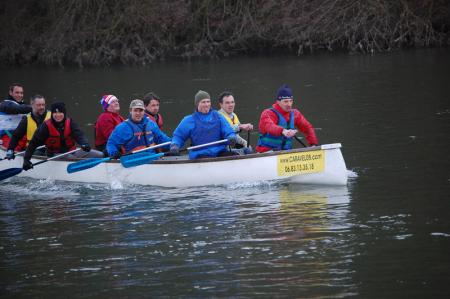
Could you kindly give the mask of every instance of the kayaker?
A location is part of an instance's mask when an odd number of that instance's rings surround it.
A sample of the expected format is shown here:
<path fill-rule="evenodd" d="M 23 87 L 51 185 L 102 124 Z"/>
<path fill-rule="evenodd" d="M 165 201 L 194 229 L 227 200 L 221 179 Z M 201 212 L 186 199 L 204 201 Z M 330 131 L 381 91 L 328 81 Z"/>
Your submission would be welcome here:
<path fill-rule="evenodd" d="M 115 127 L 124 121 L 124 118 L 119 114 L 120 108 L 119 100 L 116 96 L 112 95 L 104 95 L 100 101 L 101 106 L 102 104 L 103 112 L 99 116 L 96 122 L 95 127 L 95 146 L 97 150 L 102 151 L 106 154 L 106 146 L 108 139 Z"/>
<path fill-rule="evenodd" d="M 158 125 L 159 129 L 162 130 L 163 126 L 163 120 L 162 116 L 159 112 L 160 106 L 160 98 L 153 92 L 149 92 L 144 96 L 143 100 L 145 107 L 145 115 Z"/>
<path fill-rule="evenodd" d="M 51 115 L 51 112 L 46 110 L 46 105 L 45 98 L 41 95 L 36 95 L 32 97 L 31 102 L 32 112 L 27 114 L 28 115 L 23 116 L 18 126 L 14 131 L 11 138 L 6 155 L 6 159 L 10 160 L 15 158 L 14 151 L 21 151 L 25 150 L 32 138 L 34 133 L 41 124 L 46 120 L 50 119 Z M 33 154 L 42 154 L 45 152 L 42 150 L 38 150 Z"/>
<path fill-rule="evenodd" d="M 185 116 L 173 133 L 172 143 L 170 149 L 170 155 L 177 155 L 180 149 L 189 138 L 192 146 L 200 145 L 224 139 L 228 139 L 231 145 L 234 145 L 237 141 L 235 133 L 223 116 L 215 110 L 211 109 L 211 101 L 210 96 L 207 92 L 200 90 L 195 96 L 194 105 L 195 103 L 195 111 L 192 115 Z M 193 150 L 189 151 L 189 159 L 223 156 L 227 156 L 237 154 L 228 150 L 226 145 L 221 144 L 202 148 L 198 150 Z"/>
<path fill-rule="evenodd" d="M 170 138 L 158 128 L 157 124 L 152 121 L 147 117 L 146 118 L 144 113 L 145 107 L 143 101 L 139 99 L 131 101 L 129 108 L 130 114 L 129 118 L 117 126 L 113 131 L 108 140 L 106 148 L 111 158 L 119 159 L 122 154 L 130 153 L 131 151 L 158 144 L 170 141 Z M 154 150 L 149 150 L 150 153 L 154 153 Z"/>
<path fill-rule="evenodd" d="M 9 88 L 9 94 L 7 98 L 0 103 L 0 112 L 7 114 L 26 114 L 32 112 L 32 106 L 27 104 L 23 101 L 24 95 L 24 89 L 22 85 L 18 83 L 13 83 Z"/>
<path fill-rule="evenodd" d="M 3 100 L 0 104 L 0 115 L 9 115 L 26 114 L 31 112 L 32 110 L 31 106 L 27 104 L 23 101 L 24 95 L 24 89 L 22 85 L 18 83 L 13 83 L 9 88 L 9 93 L 7 98 Z M 0 142 L 6 149 L 9 145 L 10 139 L 12 135 L 12 130 L 0 130 L 0 138 L 2 142 Z"/>
<path fill-rule="evenodd" d="M 241 124 L 240 120 L 234 111 L 235 107 L 235 101 L 234 97 L 232 93 L 228 91 L 224 91 L 219 95 L 218 100 L 220 106 L 220 110 L 218 112 L 222 114 L 231 126 L 236 134 L 237 141 L 236 148 L 247 148 L 247 141 L 239 135 L 239 132 L 244 131 L 250 132 L 249 131 L 253 130 L 253 125 L 250 123 Z"/>
<path fill-rule="evenodd" d="M 261 114 L 259 125 L 259 140 L 256 149 L 257 152 L 265 152 L 271 150 L 283 150 L 292 148 L 292 138 L 297 134 L 297 129 L 303 133 L 306 137 L 306 139 L 310 146 L 317 145 L 318 141 L 313 127 L 307 119 L 301 114 L 299 110 L 292 108 L 293 102 L 293 94 L 291 88 L 287 85 L 283 85 L 277 90 L 276 101 L 272 106 L 272 108 L 266 109 Z"/>
<path fill-rule="evenodd" d="M 66 116 L 66 108 L 64 102 L 56 102 L 51 105 L 51 118 L 43 122 L 33 136 L 26 151 L 24 156 L 23 169 L 28 170 L 32 168 L 31 157 L 37 147 L 45 144 L 47 156 L 52 156 L 59 153 L 70 151 L 76 148 L 76 143 L 80 145 L 82 151 L 77 151 L 66 156 L 69 158 L 96 158 L 103 157 L 103 153 L 95 150 L 91 150 L 90 146 L 82 131 L 76 123 L 70 118 Z"/>

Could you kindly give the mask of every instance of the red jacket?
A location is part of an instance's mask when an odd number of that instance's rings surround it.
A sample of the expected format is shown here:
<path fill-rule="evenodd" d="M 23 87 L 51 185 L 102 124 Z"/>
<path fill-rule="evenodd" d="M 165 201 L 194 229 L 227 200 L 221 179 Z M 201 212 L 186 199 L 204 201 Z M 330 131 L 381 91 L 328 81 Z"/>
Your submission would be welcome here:
<path fill-rule="evenodd" d="M 273 135 L 278 136 L 282 135 L 283 128 L 277 125 L 278 121 L 278 117 L 276 113 L 269 109 L 265 109 L 262 113 L 260 118 L 259 127 L 259 133 L 264 134 L 269 133 Z M 292 109 L 294 112 L 294 123 L 298 130 L 304 134 L 309 145 L 317 145 L 318 141 L 315 133 L 314 128 L 304 116 L 296 109 Z M 289 124 L 290 116 L 290 112 L 285 111 L 276 103 L 271 106 L 278 111 L 285 119 Z M 264 146 L 257 146 L 256 149 L 257 152 L 266 152 L 272 149 Z"/>
<path fill-rule="evenodd" d="M 107 111 L 104 111 L 98 118 L 96 123 L 95 138 L 95 147 L 104 147 L 106 144 L 108 139 L 115 127 L 119 124 L 124 121 L 124 118 L 119 114 Z"/>

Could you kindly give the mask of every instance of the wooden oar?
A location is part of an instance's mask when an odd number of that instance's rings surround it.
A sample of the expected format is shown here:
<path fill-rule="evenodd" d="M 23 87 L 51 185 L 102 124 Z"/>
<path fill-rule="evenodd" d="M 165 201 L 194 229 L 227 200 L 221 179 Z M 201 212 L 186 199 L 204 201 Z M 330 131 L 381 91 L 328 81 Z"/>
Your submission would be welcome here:
<path fill-rule="evenodd" d="M 27 151 L 25 150 L 26 151 L 22 151 L 15 154 L 16 156 L 19 155 L 23 154 Z M 38 147 L 35 149 L 40 149 L 45 147 L 45 145 L 43 145 Z M 5 158 L 0 158 L 0 162 L 2 160 L 8 160 Z"/>
<path fill-rule="evenodd" d="M 22 172 L 23 170 L 23 168 L 9 168 L 0 172 L 0 181 L 16 175 Z M 48 161 L 53 160 L 72 153 L 77 151 L 80 149 L 76 149 L 71 151 L 57 155 L 39 162 L 32 164 L 34 168 L 34 166 L 44 163 Z"/>
<path fill-rule="evenodd" d="M 110 161 L 112 157 L 107 157 L 105 158 L 93 158 L 71 163 L 67 166 L 67 171 L 68 173 L 72 173 L 92 168 L 104 162 Z M 133 151 L 130 153 L 125 155 L 120 159 L 122 163 L 122 159 L 128 159 L 125 157 L 130 157 L 137 153 L 143 152 L 144 151 L 162 147 L 170 144 L 172 142 L 168 142 L 162 143 L 157 145 L 148 147 L 141 149 Z M 149 153 L 144 153 L 148 156 L 149 156 Z M 122 165 L 124 165 L 123 162 Z"/>

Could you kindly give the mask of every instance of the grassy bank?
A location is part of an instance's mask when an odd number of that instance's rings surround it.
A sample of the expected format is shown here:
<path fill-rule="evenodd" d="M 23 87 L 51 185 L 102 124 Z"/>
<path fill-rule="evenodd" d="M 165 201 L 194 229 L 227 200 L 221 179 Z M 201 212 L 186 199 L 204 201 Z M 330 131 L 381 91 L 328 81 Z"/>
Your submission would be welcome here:
<path fill-rule="evenodd" d="M 36 63 L 48 65 L 108 65 L 113 64 L 136 65 L 146 65 L 155 60 L 168 59 L 172 57 L 224 57 L 232 55 L 257 53 L 284 52 L 302 55 L 322 50 L 330 51 L 343 50 L 350 52 L 372 53 L 407 47 L 449 46 L 450 15 L 450 1 L 444 0 L 296 0 L 237 0 L 233 1 L 189 0 L 148 1 L 128 0 L 23 0 L 19 1 L 1 1 L 0 14 L 4 24 L 0 28 L 0 60 L 2 64 L 18 65 Z"/>

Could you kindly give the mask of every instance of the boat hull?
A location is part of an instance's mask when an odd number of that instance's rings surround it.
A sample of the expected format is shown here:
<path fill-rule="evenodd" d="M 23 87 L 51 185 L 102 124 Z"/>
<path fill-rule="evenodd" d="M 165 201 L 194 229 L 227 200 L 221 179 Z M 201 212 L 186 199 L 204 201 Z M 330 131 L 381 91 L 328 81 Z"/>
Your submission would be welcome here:
<path fill-rule="evenodd" d="M 73 173 L 67 173 L 67 165 L 77 161 L 71 160 L 53 160 L 39 165 L 28 171 L 22 171 L 18 176 L 39 179 L 45 179 L 75 182 L 112 184 L 117 182 L 126 184 L 149 185 L 168 187 L 182 187 L 218 185 L 264 181 L 283 181 L 291 183 L 308 184 L 343 185 L 347 184 L 347 169 L 340 148 L 341 144 L 329 144 L 314 147 L 268 153 L 197 160 L 187 160 L 181 157 L 165 157 L 152 163 L 129 168 L 125 168 L 117 161 L 106 162 L 89 169 Z M 0 161 L 0 170 L 15 167 L 21 167 L 23 161 L 21 157 L 16 157 L 15 161 Z M 34 157 L 31 162 L 35 163 L 42 160 Z"/>

